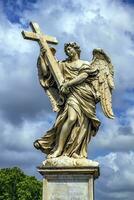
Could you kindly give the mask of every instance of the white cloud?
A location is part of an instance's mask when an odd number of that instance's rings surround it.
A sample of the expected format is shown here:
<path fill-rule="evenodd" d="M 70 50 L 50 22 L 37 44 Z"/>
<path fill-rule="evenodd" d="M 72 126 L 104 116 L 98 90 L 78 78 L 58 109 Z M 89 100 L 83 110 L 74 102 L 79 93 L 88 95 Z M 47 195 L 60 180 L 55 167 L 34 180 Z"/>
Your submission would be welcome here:
<path fill-rule="evenodd" d="M 1 114 L 0 121 L 0 126 L 2 130 L 1 135 L 1 139 L 2 143 L 0 145 L 3 147 L 5 147 L 10 150 L 17 151 L 27 151 L 32 149 L 32 140 L 33 142 L 35 138 L 41 137 L 41 133 L 42 135 L 49 127 L 50 129 L 50 123 L 53 123 L 55 117 L 50 114 L 40 113 L 41 114 L 34 119 L 30 120 L 23 119 L 23 123 L 18 126 L 15 126 L 9 122 L 5 120 L 2 119 L 2 115 Z"/>
<path fill-rule="evenodd" d="M 46 107 L 46 112 L 50 111 L 50 104 L 39 84 L 37 74 L 37 66 L 36 68 L 37 57 L 39 53 L 38 46 L 33 42 L 24 40 L 21 34 L 22 28 L 20 24 L 16 23 L 11 23 L 7 18 L 1 7 L 0 18 L 2 19 L 2 23 L 0 25 L 0 53 L 1 51 L 0 58 L 0 97 L 1 95 L 0 104 L 0 109 L 10 121 L 19 123 L 23 117 L 27 118 L 28 117 L 34 117 Z"/>
<path fill-rule="evenodd" d="M 41 137 L 51 126 L 51 125 L 54 121 L 54 117 L 50 114 L 42 113 L 40 113 L 40 115 L 36 117 L 36 119 L 29 120 L 23 119 L 23 122 L 18 126 L 16 126 L 8 121 L 4 120 L 3 119 L 2 115 L 1 113 L 0 120 L 0 133 L 1 131 L 0 138 L 0 142 L 1 140 L 0 147 L 0 151 L 2 152 L 0 155 L 0 166 L 3 167 L 7 167 L 18 166 L 25 170 L 31 174 L 34 172 L 35 173 L 36 166 L 41 164 L 44 158 L 43 154 L 42 154 L 33 147 L 33 143 L 36 139 Z"/>
<path fill-rule="evenodd" d="M 112 1 L 107 0 L 103 1 L 98 0 L 96 1 L 80 1 L 70 1 L 70 6 L 71 7 L 67 6 L 69 2 L 57 1 L 58 2 L 55 7 L 52 0 L 52 4 L 48 4 L 44 1 L 37 2 L 36 5 L 37 5 L 36 12 L 30 11 L 25 10 L 23 17 L 23 21 L 33 20 L 38 22 L 44 31 L 57 37 L 61 39 L 60 43 L 62 43 L 72 39 L 79 42 L 83 49 L 83 55 L 87 60 L 91 56 L 91 52 L 93 48 L 98 47 L 104 48 L 110 55 L 115 66 L 116 83 L 117 83 L 116 87 L 121 89 L 122 87 L 125 93 L 125 89 L 130 87 L 134 87 L 133 82 L 133 70 L 132 65 L 134 58 L 132 53 L 134 50 L 134 43 L 131 36 L 134 35 L 134 23 L 132 19 L 134 15 L 134 11 L 129 5 L 123 4 L 119 1 Z"/>
<path fill-rule="evenodd" d="M 127 151 L 134 150 L 134 129 L 133 120 L 133 116 L 128 115 L 128 110 L 125 114 L 126 120 L 122 115 L 121 119 L 117 118 L 113 119 L 115 120 L 110 120 L 103 117 L 102 118 L 102 126 L 99 131 L 97 136 L 93 139 L 91 144 L 91 148 L 96 149 L 99 151 L 100 148 L 100 150 L 115 151 Z M 124 125 L 122 124 L 125 119 L 125 123 Z M 133 112 L 132 109 L 131 107 L 131 112 Z"/>
<path fill-rule="evenodd" d="M 97 193 L 100 198 L 97 199 L 108 199 L 113 200 L 120 199 L 124 200 L 128 199 L 131 200 L 133 199 L 134 191 L 133 192 L 134 184 L 134 175 L 133 171 L 134 167 L 134 152 L 130 151 L 132 152 L 124 153 L 111 153 L 107 155 L 102 157 L 98 157 L 98 159 L 96 159 L 100 162 L 101 168 L 101 175 L 98 181 Z"/>

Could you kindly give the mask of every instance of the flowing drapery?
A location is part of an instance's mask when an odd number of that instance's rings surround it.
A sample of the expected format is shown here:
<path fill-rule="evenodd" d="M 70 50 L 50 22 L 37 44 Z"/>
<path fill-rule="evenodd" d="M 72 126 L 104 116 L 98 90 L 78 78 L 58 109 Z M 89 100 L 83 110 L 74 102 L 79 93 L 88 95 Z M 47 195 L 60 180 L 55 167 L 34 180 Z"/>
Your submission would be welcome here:
<path fill-rule="evenodd" d="M 98 71 L 96 67 L 94 68 L 90 66 L 90 64 L 84 61 L 80 60 L 79 62 L 79 66 L 74 66 L 71 62 L 67 61 L 63 62 L 60 63 L 61 70 L 63 74 L 65 81 L 69 81 L 75 78 L 81 74 L 82 73 L 86 73 L 88 74 L 88 78 L 84 81 L 81 83 L 70 88 L 70 92 L 67 96 L 66 101 L 64 105 L 61 109 L 57 116 L 56 121 L 52 129 L 48 131 L 44 135 L 44 136 L 36 141 L 39 145 L 40 149 L 46 154 L 50 154 L 56 150 L 58 146 L 59 137 L 62 127 L 66 120 L 68 116 L 68 107 L 70 106 L 76 111 L 77 115 L 77 119 L 68 137 L 63 149 L 62 155 L 72 156 L 74 152 L 75 153 L 83 157 L 87 157 L 87 146 L 91 138 L 91 136 L 95 136 L 96 133 L 100 125 L 100 121 L 96 118 L 96 93 L 94 88 L 92 84 L 92 79 L 97 75 Z"/>

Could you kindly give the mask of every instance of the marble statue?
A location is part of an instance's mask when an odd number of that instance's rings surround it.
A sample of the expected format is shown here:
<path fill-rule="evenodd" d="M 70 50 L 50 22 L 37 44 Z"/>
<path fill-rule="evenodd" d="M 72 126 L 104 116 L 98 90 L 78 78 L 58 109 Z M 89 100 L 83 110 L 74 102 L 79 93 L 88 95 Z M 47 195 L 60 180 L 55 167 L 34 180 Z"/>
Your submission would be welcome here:
<path fill-rule="evenodd" d="M 113 66 L 109 57 L 103 50 L 98 48 L 93 50 L 93 57 L 91 62 L 82 60 L 80 57 L 81 51 L 80 47 L 77 43 L 73 42 L 66 43 L 64 46 L 64 50 L 67 57 L 64 61 L 58 61 L 56 57 L 56 49 L 52 45 L 58 44 L 56 38 L 44 35 L 41 31 L 37 23 L 31 23 L 31 26 L 34 32 L 22 32 L 24 38 L 38 41 L 40 48 L 40 54 L 37 62 L 39 79 L 41 85 L 50 99 L 54 111 L 58 113 L 54 124 L 52 128 L 43 134 L 42 138 L 37 139 L 34 143 L 35 148 L 40 150 L 47 155 L 47 161 L 43 164 L 57 165 L 53 163 L 60 159 L 59 164 L 63 160 L 65 161 L 61 164 L 69 165 L 71 161 L 87 160 L 87 150 L 88 144 L 91 140 L 91 138 L 95 136 L 100 126 L 100 122 L 96 115 L 96 104 L 100 103 L 104 114 L 109 118 L 113 119 L 114 115 L 112 109 L 112 91 L 114 88 L 114 84 L 113 77 L 114 73 Z M 79 162 L 75 162 L 76 166 Z"/>

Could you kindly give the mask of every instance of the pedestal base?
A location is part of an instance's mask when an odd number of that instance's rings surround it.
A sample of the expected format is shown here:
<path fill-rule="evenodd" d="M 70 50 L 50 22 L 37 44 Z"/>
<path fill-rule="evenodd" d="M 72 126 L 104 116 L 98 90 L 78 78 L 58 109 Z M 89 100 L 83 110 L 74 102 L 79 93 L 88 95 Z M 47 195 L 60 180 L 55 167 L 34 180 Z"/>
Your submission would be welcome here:
<path fill-rule="evenodd" d="M 99 177 L 99 167 L 75 167 L 77 168 L 71 167 L 73 168 L 67 167 L 46 167 L 42 166 L 44 167 L 38 167 L 38 171 L 43 175 L 43 200 L 94 200 L 94 180 Z"/>

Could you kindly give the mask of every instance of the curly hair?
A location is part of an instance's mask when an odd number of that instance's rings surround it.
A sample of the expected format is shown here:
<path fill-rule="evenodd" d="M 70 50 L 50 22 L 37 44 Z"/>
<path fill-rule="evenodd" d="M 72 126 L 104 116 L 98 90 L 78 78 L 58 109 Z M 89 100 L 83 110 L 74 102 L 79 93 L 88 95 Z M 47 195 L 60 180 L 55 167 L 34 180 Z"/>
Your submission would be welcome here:
<path fill-rule="evenodd" d="M 80 59 L 80 56 L 81 50 L 79 45 L 75 42 L 68 42 L 70 43 L 65 43 L 64 46 L 64 50 L 67 55 L 67 51 L 66 51 L 69 46 L 75 49 Z"/>

